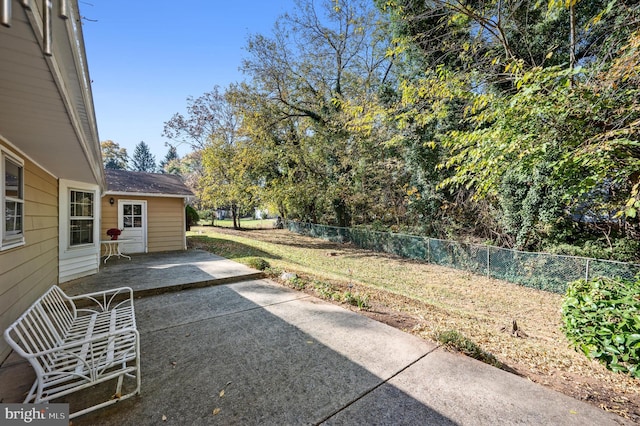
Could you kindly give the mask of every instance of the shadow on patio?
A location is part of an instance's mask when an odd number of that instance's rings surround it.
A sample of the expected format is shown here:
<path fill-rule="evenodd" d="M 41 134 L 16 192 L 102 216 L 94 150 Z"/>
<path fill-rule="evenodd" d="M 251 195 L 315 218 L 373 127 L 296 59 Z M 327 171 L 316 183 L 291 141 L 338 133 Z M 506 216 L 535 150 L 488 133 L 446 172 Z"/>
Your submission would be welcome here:
<path fill-rule="evenodd" d="M 74 425 L 126 425 L 162 424 L 175 425 L 210 424 L 314 424 L 342 419 L 348 423 L 361 422 L 362 413 L 350 412 L 349 408 L 364 396 L 379 389 L 390 378 L 435 348 L 417 340 L 407 347 L 392 336 L 397 332 L 380 333 L 379 325 L 329 304 L 313 300 L 304 294 L 290 291 L 264 281 L 253 281 L 155 296 L 136 300 L 136 314 L 141 335 L 142 369 L 142 392 L 140 396 L 75 419 Z M 409 424 L 456 424 L 392 385 L 378 391 L 378 423 Z M 71 405 L 91 398 L 91 392 L 70 399 Z M 317 330 L 314 324 L 323 324 L 332 332 Z"/>

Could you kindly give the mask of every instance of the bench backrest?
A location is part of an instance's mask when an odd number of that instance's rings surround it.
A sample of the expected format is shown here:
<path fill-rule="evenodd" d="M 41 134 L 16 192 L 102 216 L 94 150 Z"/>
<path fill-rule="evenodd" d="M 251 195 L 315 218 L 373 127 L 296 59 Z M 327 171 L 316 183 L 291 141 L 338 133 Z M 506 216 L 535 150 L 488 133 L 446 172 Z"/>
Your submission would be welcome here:
<path fill-rule="evenodd" d="M 4 333 L 5 339 L 14 350 L 25 358 L 32 358 L 40 352 L 54 348 L 63 341 L 76 316 L 76 309 L 73 303 L 58 286 L 54 285 L 31 305 Z M 40 361 L 46 363 L 46 358 Z"/>

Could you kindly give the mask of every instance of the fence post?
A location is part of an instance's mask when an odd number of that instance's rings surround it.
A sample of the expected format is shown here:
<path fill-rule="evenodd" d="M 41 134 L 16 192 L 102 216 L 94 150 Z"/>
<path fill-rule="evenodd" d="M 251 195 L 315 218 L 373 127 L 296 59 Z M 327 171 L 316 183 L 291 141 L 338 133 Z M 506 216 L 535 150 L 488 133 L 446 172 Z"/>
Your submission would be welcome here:
<path fill-rule="evenodd" d="M 487 244 L 486 249 L 487 253 L 486 257 L 487 265 L 487 277 L 490 278 L 490 248 Z"/>
<path fill-rule="evenodd" d="M 587 258 L 585 272 L 585 282 L 587 282 L 589 281 L 589 277 L 590 267 L 589 269 L 590 263 L 590 259 Z"/>

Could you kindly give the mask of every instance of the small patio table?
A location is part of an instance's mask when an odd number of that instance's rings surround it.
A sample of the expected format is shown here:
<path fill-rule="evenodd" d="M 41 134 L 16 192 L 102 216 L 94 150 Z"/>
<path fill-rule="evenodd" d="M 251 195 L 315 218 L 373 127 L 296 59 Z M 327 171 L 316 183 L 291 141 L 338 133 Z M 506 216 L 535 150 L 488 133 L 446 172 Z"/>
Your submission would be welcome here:
<path fill-rule="evenodd" d="M 104 264 L 110 257 L 114 256 L 121 257 L 125 257 L 131 260 L 131 257 L 121 252 L 120 243 L 125 243 L 133 240 L 120 239 L 118 240 L 102 240 L 101 243 L 105 245 L 107 255 L 104 260 Z"/>

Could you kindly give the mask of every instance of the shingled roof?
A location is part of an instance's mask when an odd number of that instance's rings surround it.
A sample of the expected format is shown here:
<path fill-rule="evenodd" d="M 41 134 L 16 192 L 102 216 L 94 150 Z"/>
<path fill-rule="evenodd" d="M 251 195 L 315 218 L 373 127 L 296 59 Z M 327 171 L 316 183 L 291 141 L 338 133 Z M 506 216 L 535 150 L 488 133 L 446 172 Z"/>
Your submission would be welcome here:
<path fill-rule="evenodd" d="M 180 176 L 172 174 L 162 174 L 120 170 L 106 169 L 105 174 L 107 185 L 107 192 L 114 193 L 134 193 L 154 195 L 177 196 L 181 196 L 185 197 L 194 195 L 191 190 L 185 186 Z"/>

